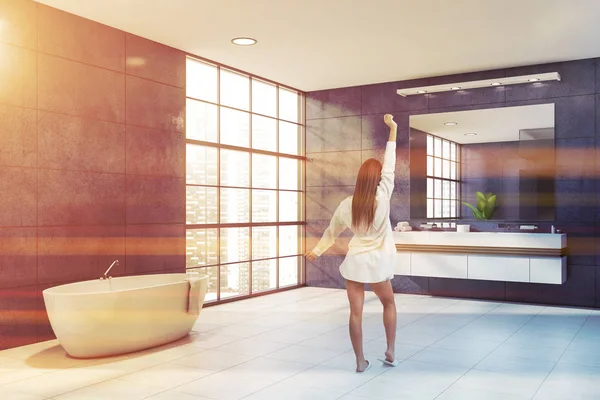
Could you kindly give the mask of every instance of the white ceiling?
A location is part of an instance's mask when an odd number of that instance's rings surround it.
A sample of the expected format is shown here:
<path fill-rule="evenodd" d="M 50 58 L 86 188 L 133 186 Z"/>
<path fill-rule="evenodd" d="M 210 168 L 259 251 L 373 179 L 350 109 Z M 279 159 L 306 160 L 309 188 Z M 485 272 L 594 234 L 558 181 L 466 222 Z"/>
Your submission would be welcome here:
<path fill-rule="evenodd" d="M 600 35 L 600 0 L 278 0 L 38 0 L 38 1 L 73 13 L 305 91 L 359 85 L 498 68 L 586 58 L 600 56 L 597 39 Z M 259 44 L 248 48 L 234 47 L 229 40 L 239 36 L 249 36 L 257 39 Z"/>
<path fill-rule="evenodd" d="M 555 115 L 553 102 L 552 104 L 487 109 L 435 114 L 410 115 L 410 127 L 462 144 L 498 142 L 515 141 L 520 141 L 519 131 L 524 130 L 532 130 L 554 128 Z M 445 122 L 457 122 L 456 126 L 445 126 Z M 477 136 L 465 136 L 465 133 L 477 133 Z"/>

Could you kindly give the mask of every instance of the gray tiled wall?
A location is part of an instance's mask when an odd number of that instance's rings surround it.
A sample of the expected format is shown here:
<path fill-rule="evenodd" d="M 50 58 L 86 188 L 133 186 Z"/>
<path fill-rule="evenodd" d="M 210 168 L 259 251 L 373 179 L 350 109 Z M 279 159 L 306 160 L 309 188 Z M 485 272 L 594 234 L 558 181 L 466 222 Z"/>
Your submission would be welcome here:
<path fill-rule="evenodd" d="M 393 282 L 395 292 L 583 306 L 600 306 L 600 257 L 595 236 L 600 229 L 600 207 L 596 204 L 597 180 L 600 165 L 597 161 L 596 147 L 600 142 L 600 120 L 595 117 L 600 107 L 600 70 L 597 59 L 575 61 L 480 72 L 313 92 L 307 94 L 307 156 L 315 161 L 307 164 L 307 195 L 308 246 L 314 244 L 325 228 L 332 213 L 343 198 L 352 193 L 354 180 L 362 159 L 381 155 L 387 139 L 387 130 L 382 120 L 383 113 L 392 113 L 399 124 L 396 186 L 392 200 L 392 223 L 410 219 L 409 138 L 409 116 L 417 114 L 555 102 L 557 164 L 556 199 L 556 224 L 568 234 L 570 252 L 567 282 L 563 285 L 544 285 L 397 276 Z M 395 94 L 398 88 L 549 72 L 560 72 L 561 81 L 443 93 L 403 98 Z M 338 272 L 348 238 L 344 237 L 336 247 L 315 262 L 307 265 L 307 281 L 309 285 L 340 288 L 345 285 Z"/>
<path fill-rule="evenodd" d="M 120 259 L 120 266 L 112 271 L 113 276 L 155 273 L 183 272 L 185 268 L 185 143 L 184 130 L 186 53 L 29 0 L 0 0 L 2 31 L 0 35 L 0 243 L 0 350 L 54 338 L 44 306 L 42 292 L 47 288 L 70 282 L 99 278 L 114 259 Z M 145 60 L 143 64 L 131 65 L 125 61 L 134 58 Z"/>

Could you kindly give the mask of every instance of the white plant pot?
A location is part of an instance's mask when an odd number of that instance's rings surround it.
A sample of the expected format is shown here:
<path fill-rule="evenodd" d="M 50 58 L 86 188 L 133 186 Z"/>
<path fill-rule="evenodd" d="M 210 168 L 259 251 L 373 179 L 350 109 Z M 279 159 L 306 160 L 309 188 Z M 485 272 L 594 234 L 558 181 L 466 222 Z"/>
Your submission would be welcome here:
<path fill-rule="evenodd" d="M 457 228 L 457 232 L 462 233 L 466 233 L 470 232 L 470 225 L 457 225 L 456 230 Z"/>

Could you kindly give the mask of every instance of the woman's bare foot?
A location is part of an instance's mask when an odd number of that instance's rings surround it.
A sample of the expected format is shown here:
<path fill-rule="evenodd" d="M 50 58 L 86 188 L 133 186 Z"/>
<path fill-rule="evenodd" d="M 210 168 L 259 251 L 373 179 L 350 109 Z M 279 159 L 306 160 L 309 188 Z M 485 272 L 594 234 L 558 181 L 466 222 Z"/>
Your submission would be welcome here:
<path fill-rule="evenodd" d="M 363 361 L 357 361 L 357 366 L 356 371 L 357 373 L 361 373 L 365 371 L 369 366 L 369 361 L 365 360 L 361 360 Z"/>
<path fill-rule="evenodd" d="M 393 363 L 395 360 L 395 352 L 390 350 L 389 350 L 385 352 L 385 360 L 391 363 Z"/>

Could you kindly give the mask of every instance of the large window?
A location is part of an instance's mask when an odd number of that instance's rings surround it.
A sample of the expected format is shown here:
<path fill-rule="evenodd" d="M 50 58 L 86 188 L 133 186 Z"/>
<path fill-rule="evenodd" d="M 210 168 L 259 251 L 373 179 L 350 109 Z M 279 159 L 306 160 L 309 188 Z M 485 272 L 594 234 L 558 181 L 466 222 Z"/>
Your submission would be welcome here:
<path fill-rule="evenodd" d="M 206 301 L 216 301 L 299 285 L 303 280 L 304 190 L 304 156 L 303 98 L 301 93 L 221 66 L 190 58 L 187 62 L 186 147 L 186 173 L 187 229 L 186 242 L 187 268 L 199 270 L 209 276 L 209 291 Z"/>
<path fill-rule="evenodd" d="M 456 143 L 431 135 L 427 135 L 427 218 L 432 219 L 447 219 L 460 217 L 460 150 L 460 146 Z"/>

